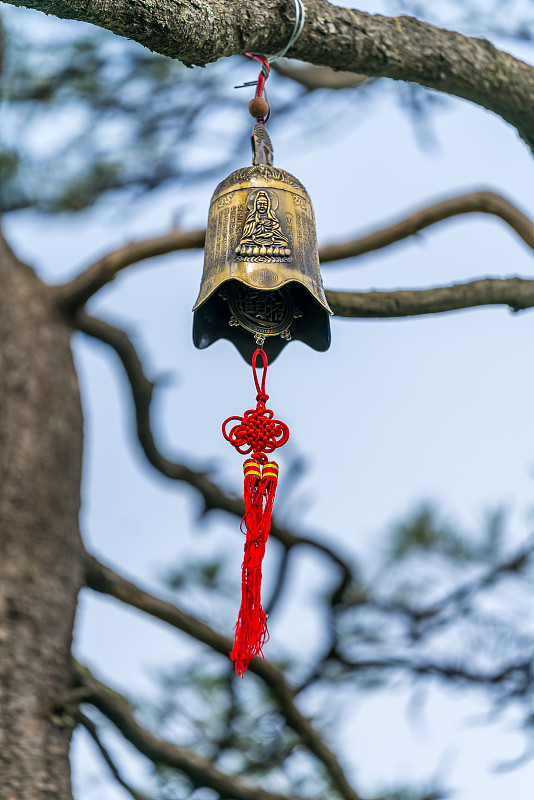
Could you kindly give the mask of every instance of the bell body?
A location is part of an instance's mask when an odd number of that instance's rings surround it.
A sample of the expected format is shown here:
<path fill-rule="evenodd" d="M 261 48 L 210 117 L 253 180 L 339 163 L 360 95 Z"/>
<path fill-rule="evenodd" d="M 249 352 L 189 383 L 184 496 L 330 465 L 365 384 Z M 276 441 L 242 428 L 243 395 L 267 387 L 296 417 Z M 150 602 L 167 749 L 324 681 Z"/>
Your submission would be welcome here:
<path fill-rule="evenodd" d="M 308 194 L 300 182 L 286 171 L 263 163 L 236 170 L 218 185 L 211 200 L 206 237 L 204 269 L 200 292 L 194 307 L 193 339 L 196 347 L 205 348 L 221 337 L 231 340 L 248 362 L 257 346 L 263 347 L 271 362 L 290 339 L 299 339 L 319 351 L 327 350 L 330 343 L 329 310 L 320 275 L 313 209 Z"/>

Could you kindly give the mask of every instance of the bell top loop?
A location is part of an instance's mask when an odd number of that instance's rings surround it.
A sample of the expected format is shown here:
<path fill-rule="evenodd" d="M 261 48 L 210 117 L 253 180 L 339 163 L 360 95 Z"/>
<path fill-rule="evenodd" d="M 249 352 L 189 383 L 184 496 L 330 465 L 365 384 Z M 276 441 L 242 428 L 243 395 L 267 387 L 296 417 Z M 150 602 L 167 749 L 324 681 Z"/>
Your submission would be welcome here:
<path fill-rule="evenodd" d="M 254 127 L 251 138 L 252 152 L 253 153 L 252 160 L 253 165 L 258 165 L 262 164 L 272 166 L 273 162 L 273 147 L 268 133 L 263 123 L 257 123 Z"/>

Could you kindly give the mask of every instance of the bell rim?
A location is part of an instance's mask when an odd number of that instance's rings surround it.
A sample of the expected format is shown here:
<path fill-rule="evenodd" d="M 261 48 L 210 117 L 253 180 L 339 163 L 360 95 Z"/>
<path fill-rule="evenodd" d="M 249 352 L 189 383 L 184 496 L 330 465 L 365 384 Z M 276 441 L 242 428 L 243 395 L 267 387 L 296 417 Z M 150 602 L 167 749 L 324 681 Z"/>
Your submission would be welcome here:
<path fill-rule="evenodd" d="M 242 277 L 233 275 L 216 284 L 209 292 L 204 299 L 200 300 L 200 294 L 192 309 L 193 313 L 197 311 L 224 285 L 232 281 L 238 281 L 244 285 L 255 290 L 267 292 L 277 290 L 288 284 L 293 283 L 306 289 L 309 293 L 331 317 L 335 313 L 331 310 L 325 297 L 324 301 L 308 286 L 306 282 L 290 277 L 283 279 L 280 283 L 275 286 L 267 287 L 258 286 L 243 279 Z"/>

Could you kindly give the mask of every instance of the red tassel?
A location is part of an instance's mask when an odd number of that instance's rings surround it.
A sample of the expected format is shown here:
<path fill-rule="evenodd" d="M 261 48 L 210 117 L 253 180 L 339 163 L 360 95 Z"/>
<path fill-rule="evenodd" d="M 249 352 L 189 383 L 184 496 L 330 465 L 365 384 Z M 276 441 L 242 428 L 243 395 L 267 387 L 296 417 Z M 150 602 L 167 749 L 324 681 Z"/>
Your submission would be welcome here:
<path fill-rule="evenodd" d="M 267 462 L 263 468 L 263 474 L 260 478 L 260 465 L 255 461 L 247 461 L 244 465 L 244 494 L 246 510 L 242 523 L 246 528 L 245 532 L 246 536 L 242 569 L 242 599 L 238 618 L 235 628 L 235 639 L 230 658 L 234 661 L 236 673 L 243 676 L 253 656 L 263 656 L 262 647 L 268 639 L 267 616 L 261 604 L 262 563 L 271 523 L 271 515 L 277 483 L 278 465 L 274 462 Z"/>
<path fill-rule="evenodd" d="M 245 511 L 240 528 L 246 536 L 242 569 L 242 599 L 235 631 L 234 645 L 230 657 L 234 662 L 236 672 L 242 677 L 252 658 L 258 655 L 263 657 L 262 648 L 268 639 L 267 616 L 261 604 L 262 563 L 271 525 L 271 517 L 278 479 L 278 465 L 274 462 L 268 462 L 265 453 L 270 453 L 286 442 L 290 432 L 284 423 L 273 419 L 273 412 L 265 407 L 268 396 L 265 392 L 265 383 L 267 367 L 267 357 L 263 350 L 257 350 L 254 354 L 252 364 L 257 393 L 257 405 L 255 410 L 246 411 L 243 417 L 230 417 L 223 425 L 223 435 L 241 453 L 251 453 L 251 458 L 244 462 L 244 491 Z M 256 358 L 258 354 L 262 356 L 264 368 L 261 388 L 256 373 Z M 228 424 L 237 421 L 227 434 L 226 428 Z"/>

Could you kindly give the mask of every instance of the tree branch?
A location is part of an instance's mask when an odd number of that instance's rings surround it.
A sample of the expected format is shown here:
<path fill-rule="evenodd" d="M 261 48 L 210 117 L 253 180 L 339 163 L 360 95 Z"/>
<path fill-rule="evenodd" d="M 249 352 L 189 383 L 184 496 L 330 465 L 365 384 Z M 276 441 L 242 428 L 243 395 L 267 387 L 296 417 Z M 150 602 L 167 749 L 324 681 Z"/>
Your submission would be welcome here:
<path fill-rule="evenodd" d="M 232 640 L 215 631 L 197 618 L 180 609 L 175 605 L 160 599 L 140 589 L 138 585 L 121 576 L 88 554 L 86 559 L 85 582 L 86 586 L 94 591 L 114 597 L 122 602 L 169 624 L 226 657 L 232 649 Z M 256 659 L 251 662 L 249 669 L 262 677 L 266 683 L 278 683 L 282 678 L 276 669 L 266 661 Z"/>
<path fill-rule="evenodd" d="M 289 564 L 292 551 L 283 548 L 280 561 L 277 570 L 276 581 L 270 597 L 268 601 L 264 603 L 265 611 L 268 617 L 271 617 L 283 593 L 289 573 Z"/>
<path fill-rule="evenodd" d="M 156 737 L 137 723 L 131 712 L 128 701 L 116 692 L 103 684 L 94 677 L 86 667 L 77 669 L 80 683 L 88 690 L 86 700 L 101 711 L 136 749 L 156 764 L 164 764 L 184 772 L 196 788 L 203 787 L 210 787 L 224 800 L 291 800 L 286 796 L 268 792 L 216 769 L 209 760 L 170 742 Z M 296 797 L 292 800 L 304 800 Z"/>
<path fill-rule="evenodd" d="M 372 606 L 387 613 L 400 613 L 410 618 L 416 628 L 418 634 L 425 633 L 432 628 L 445 625 L 457 619 L 464 611 L 471 598 L 478 598 L 483 591 L 494 586 L 498 582 L 512 575 L 516 576 L 525 570 L 534 557 L 534 538 L 533 538 L 506 559 L 492 566 L 483 574 L 455 588 L 440 599 L 428 606 L 413 606 L 393 601 L 372 601 Z"/>
<path fill-rule="evenodd" d="M 242 499 L 227 494 L 203 472 L 193 470 L 178 462 L 170 461 L 160 453 L 155 443 L 151 427 L 150 414 L 153 386 L 144 373 L 140 359 L 131 341 L 125 332 L 84 313 L 80 313 L 76 319 L 77 326 L 80 330 L 112 347 L 119 357 L 125 369 L 131 388 L 135 407 L 138 438 L 145 455 L 152 466 L 169 479 L 184 482 L 200 493 L 204 503 L 204 513 L 217 509 L 231 514 L 241 519 L 244 513 L 244 504 Z M 336 591 L 341 593 L 352 578 L 352 570 L 342 557 L 324 543 L 306 536 L 296 534 L 273 520 L 271 526 L 270 535 L 278 540 L 286 550 L 299 546 L 307 546 L 313 548 L 326 555 L 340 570 L 340 583 Z"/>
<path fill-rule="evenodd" d="M 377 77 L 381 76 L 417 83 L 473 102 L 497 114 L 514 126 L 530 147 L 534 149 L 534 68 L 493 46 L 488 41 L 445 30 L 411 17 L 384 17 L 332 5 L 325 0 L 307 0 L 305 25 L 301 35 L 288 52 L 287 56 L 315 64 Z M 290 37 L 294 22 L 294 8 L 284 0 L 194 0 L 160 0 L 148 3 L 133 3 L 128 0 L 8 0 L 12 5 L 30 7 L 56 16 L 88 22 L 139 42 L 152 50 L 178 59 L 188 65 L 203 65 L 221 58 L 247 52 L 274 53 L 283 47 Z"/>
<path fill-rule="evenodd" d="M 232 646 L 231 640 L 213 630 L 205 623 L 180 609 L 175 605 L 162 600 L 142 590 L 134 583 L 122 577 L 90 556 L 86 558 L 86 585 L 95 591 L 110 595 L 121 601 L 171 625 L 204 644 L 227 658 Z M 359 796 L 349 784 L 336 757 L 310 723 L 298 710 L 293 699 L 295 693 L 287 684 L 281 671 L 271 663 L 256 657 L 250 662 L 249 670 L 258 675 L 269 689 L 282 715 L 291 729 L 300 737 L 302 742 L 315 757 L 322 762 L 330 777 L 333 785 L 345 800 L 359 800 Z"/>
<path fill-rule="evenodd" d="M 496 672 L 476 671 L 464 668 L 458 664 L 441 664 L 427 660 L 418 660 L 410 658 L 400 657 L 364 658 L 359 660 L 347 658 L 336 650 L 328 655 L 328 660 L 335 660 L 352 671 L 360 671 L 372 669 L 400 669 L 414 674 L 441 678 L 453 681 L 464 681 L 473 685 L 486 686 L 504 685 L 508 687 L 508 696 L 516 696 L 532 692 L 533 682 L 532 666 L 530 656 L 523 661 L 509 664 Z"/>
<path fill-rule="evenodd" d="M 77 709 L 74 714 L 75 719 L 85 728 L 94 741 L 115 779 L 126 791 L 134 800 L 151 800 L 148 796 L 132 787 L 124 781 L 119 772 L 108 751 L 103 744 L 101 740 L 96 726 L 93 721 L 86 716 L 81 710 Z"/>
<path fill-rule="evenodd" d="M 388 318 L 440 313 L 459 309 L 490 305 L 507 305 L 514 311 L 530 308 L 534 306 L 534 280 L 516 278 L 507 279 L 483 279 L 463 284 L 459 284 L 422 290 L 410 290 L 355 292 L 326 291 L 327 301 L 336 316 L 355 318 Z"/>
<path fill-rule="evenodd" d="M 119 272 L 131 265 L 150 258 L 177 251 L 191 249 L 200 249 L 204 247 L 205 231 L 193 231 L 185 232 L 173 229 L 169 234 L 147 240 L 130 243 L 107 254 L 95 262 L 78 275 L 70 282 L 53 288 L 52 291 L 58 304 L 67 311 L 73 313 L 80 308 L 100 289 L 115 279 Z"/>
<path fill-rule="evenodd" d="M 385 247 L 409 237 L 432 225 L 455 216 L 472 213 L 484 213 L 499 217 L 517 233 L 527 246 L 534 250 L 534 226 L 531 220 L 516 206 L 500 194 L 487 190 L 455 196 L 422 208 L 394 224 L 353 240 L 322 247 L 320 251 L 320 262 L 325 263 L 358 256 Z"/>
<path fill-rule="evenodd" d="M 394 224 L 349 241 L 328 245 L 319 249 L 319 257 L 322 264 L 354 257 L 388 246 L 411 236 L 432 225 L 455 216 L 471 213 L 483 213 L 493 215 L 503 220 L 524 242 L 528 247 L 534 250 L 534 226 L 530 219 L 516 206 L 503 196 L 488 190 L 458 195 L 420 209 Z M 71 315 L 82 308 L 90 297 L 117 276 L 120 271 L 135 263 L 167 253 L 188 249 L 198 249 L 204 247 L 205 231 L 194 231 L 188 232 L 172 231 L 167 235 L 126 245 L 102 257 L 69 282 L 51 289 L 59 305 Z"/>

